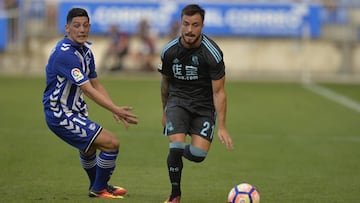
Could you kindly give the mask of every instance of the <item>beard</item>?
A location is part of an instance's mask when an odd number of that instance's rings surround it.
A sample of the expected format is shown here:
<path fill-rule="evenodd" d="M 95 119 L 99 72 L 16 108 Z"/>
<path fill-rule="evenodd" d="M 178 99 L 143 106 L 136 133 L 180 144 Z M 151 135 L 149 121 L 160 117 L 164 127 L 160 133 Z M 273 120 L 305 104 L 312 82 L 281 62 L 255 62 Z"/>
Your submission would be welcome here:
<path fill-rule="evenodd" d="M 182 34 L 183 43 L 184 42 L 186 47 L 194 47 L 199 42 L 201 35 L 199 35 L 197 36 L 191 33 L 187 33 L 189 34 Z"/>

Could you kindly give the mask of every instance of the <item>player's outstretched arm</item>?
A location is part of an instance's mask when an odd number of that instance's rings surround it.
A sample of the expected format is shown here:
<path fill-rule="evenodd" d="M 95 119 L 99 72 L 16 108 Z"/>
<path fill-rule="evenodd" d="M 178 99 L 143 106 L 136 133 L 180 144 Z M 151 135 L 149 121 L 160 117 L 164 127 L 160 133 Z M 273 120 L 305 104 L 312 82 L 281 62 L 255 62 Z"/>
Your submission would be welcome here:
<path fill-rule="evenodd" d="M 91 79 L 91 82 L 87 82 L 80 86 L 80 87 L 84 94 L 95 102 L 99 105 L 110 111 L 114 114 L 114 118 L 119 122 L 119 121 L 123 122 L 126 128 L 128 128 L 130 123 L 131 124 L 136 124 L 138 123 L 137 116 L 129 112 L 132 110 L 132 107 L 128 107 L 126 106 L 120 107 L 114 104 L 110 97 L 103 86 L 99 83 L 97 79 Z"/>

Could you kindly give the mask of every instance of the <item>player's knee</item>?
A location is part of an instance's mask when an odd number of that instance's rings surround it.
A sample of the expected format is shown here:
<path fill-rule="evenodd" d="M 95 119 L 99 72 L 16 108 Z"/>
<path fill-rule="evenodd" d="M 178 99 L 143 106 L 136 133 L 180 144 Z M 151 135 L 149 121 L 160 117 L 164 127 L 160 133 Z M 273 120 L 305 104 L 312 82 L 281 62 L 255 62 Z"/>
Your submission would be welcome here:
<path fill-rule="evenodd" d="M 193 146 L 191 145 L 187 145 L 184 150 L 184 152 L 183 156 L 187 159 L 191 161 L 199 163 L 200 162 L 204 161 L 207 155 L 207 151 L 201 149 Z"/>
<path fill-rule="evenodd" d="M 120 143 L 117 137 L 111 132 L 105 129 L 103 129 L 101 133 L 96 139 L 94 143 L 96 148 L 103 151 L 114 151 L 119 150 L 120 144 Z"/>
<path fill-rule="evenodd" d="M 179 154 L 181 157 L 182 155 L 186 144 L 182 142 L 171 142 L 169 145 L 169 149 L 170 153 L 175 154 Z"/>
<path fill-rule="evenodd" d="M 113 139 L 112 142 L 112 149 L 114 150 L 118 150 L 120 147 L 120 143 L 118 139 Z"/>
<path fill-rule="evenodd" d="M 170 142 L 169 144 L 169 148 L 172 149 L 184 149 L 186 145 L 184 142 Z"/>
<path fill-rule="evenodd" d="M 111 136 L 107 142 L 105 148 L 107 148 L 108 151 L 115 151 L 119 150 L 120 146 L 120 142 L 119 141 L 115 136 Z"/>

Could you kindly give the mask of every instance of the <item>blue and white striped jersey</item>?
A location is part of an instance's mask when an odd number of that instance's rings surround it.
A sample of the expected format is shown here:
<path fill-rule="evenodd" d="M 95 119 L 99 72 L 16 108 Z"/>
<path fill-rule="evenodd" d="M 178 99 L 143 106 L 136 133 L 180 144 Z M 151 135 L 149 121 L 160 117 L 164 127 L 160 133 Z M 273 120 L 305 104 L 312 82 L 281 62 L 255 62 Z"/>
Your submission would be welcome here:
<path fill-rule="evenodd" d="M 97 76 L 95 69 L 94 57 L 90 48 L 90 43 L 85 43 L 85 45 L 81 46 L 73 42 L 66 37 L 63 40 L 59 41 L 54 49 L 53 49 L 46 68 L 46 88 L 43 97 L 43 103 L 47 121 L 59 118 L 65 115 L 69 117 L 74 114 L 77 114 L 84 117 L 88 116 L 87 106 L 84 100 L 82 92 L 79 86 L 87 82 L 91 78 L 96 78 Z"/>

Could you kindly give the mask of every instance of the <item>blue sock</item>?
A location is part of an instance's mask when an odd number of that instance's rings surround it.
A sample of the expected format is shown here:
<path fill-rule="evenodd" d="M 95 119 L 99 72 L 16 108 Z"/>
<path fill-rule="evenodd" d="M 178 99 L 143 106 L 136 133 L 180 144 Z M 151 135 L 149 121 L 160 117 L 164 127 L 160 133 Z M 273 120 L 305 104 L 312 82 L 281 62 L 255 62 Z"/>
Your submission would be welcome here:
<path fill-rule="evenodd" d="M 117 151 L 111 152 L 100 152 L 100 153 L 97 159 L 96 174 L 96 178 L 92 188 L 95 191 L 100 191 L 106 188 L 107 188 L 109 179 L 113 172 L 115 168 L 115 163 L 118 153 L 118 149 Z"/>
<path fill-rule="evenodd" d="M 89 156 L 86 156 L 80 152 L 80 161 L 83 168 L 86 171 L 90 181 L 90 185 L 89 190 L 92 187 L 96 177 L 96 152 L 95 152 Z"/>

